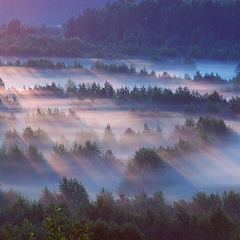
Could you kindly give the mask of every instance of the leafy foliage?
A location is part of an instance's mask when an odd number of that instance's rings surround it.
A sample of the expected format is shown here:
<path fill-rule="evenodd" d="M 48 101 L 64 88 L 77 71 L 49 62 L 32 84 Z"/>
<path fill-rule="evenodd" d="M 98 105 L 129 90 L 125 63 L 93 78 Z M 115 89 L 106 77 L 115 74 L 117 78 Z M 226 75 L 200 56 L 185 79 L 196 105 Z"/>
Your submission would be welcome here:
<path fill-rule="evenodd" d="M 130 198 L 121 193 L 117 199 L 109 192 L 104 189 L 90 202 L 86 202 L 87 206 L 87 211 L 73 212 L 69 211 L 69 207 L 63 204 L 64 198 L 59 198 L 58 205 L 54 204 L 50 208 L 40 203 L 43 199 L 39 202 L 33 202 L 23 198 L 15 192 L 1 192 L 0 204 L 1 208 L 0 227 L 0 239 L 21 240 L 29 239 L 50 240 L 98 240 L 102 239 L 131 240 L 142 240 L 147 239 L 152 240 L 159 239 L 159 235 L 163 239 L 197 239 L 195 240 L 205 239 L 209 240 L 214 239 L 236 239 L 239 234 L 239 215 L 237 210 L 240 205 L 240 194 L 232 190 L 221 194 L 200 192 L 194 195 L 191 200 L 186 201 L 181 200 L 170 203 L 166 202 L 161 191 L 158 191 L 149 196 L 142 192 Z M 76 181 L 78 180 L 63 178 L 60 187 L 60 193 L 48 192 L 54 195 L 58 194 L 62 195 L 61 190 L 61 185 L 66 182 L 65 189 L 70 192 L 73 184 L 82 185 Z M 75 203 L 79 203 L 79 208 L 86 208 L 76 199 L 80 199 L 78 195 L 72 194 L 71 198 Z M 85 220 L 81 220 L 84 213 Z"/>

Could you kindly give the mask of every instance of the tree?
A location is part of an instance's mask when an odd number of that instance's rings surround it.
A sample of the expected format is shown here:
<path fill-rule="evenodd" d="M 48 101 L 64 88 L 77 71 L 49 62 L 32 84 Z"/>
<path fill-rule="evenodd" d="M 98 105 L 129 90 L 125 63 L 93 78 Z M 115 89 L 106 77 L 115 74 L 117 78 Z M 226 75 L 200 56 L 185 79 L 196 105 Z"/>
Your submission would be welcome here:
<path fill-rule="evenodd" d="M 230 219 L 229 218 L 219 206 L 216 206 L 211 213 L 210 218 L 210 229 L 213 239 L 229 239 L 231 231 L 232 231 L 233 227 Z"/>
<path fill-rule="evenodd" d="M 121 236 L 119 240 L 121 239 L 122 240 L 144 240 L 145 238 L 143 234 L 140 230 L 135 224 L 131 223 L 126 223 L 122 226 L 121 231 L 121 235 L 119 236 Z"/>
<path fill-rule="evenodd" d="M 152 171 L 159 170 L 159 169 L 164 167 L 164 163 L 162 159 L 159 156 L 156 150 L 147 148 L 142 148 L 136 152 L 132 160 L 129 165 L 130 167 L 131 168 L 141 172 L 142 171 L 147 171 L 145 170 Z"/>
<path fill-rule="evenodd" d="M 107 125 L 104 131 L 103 142 L 108 146 L 111 148 L 115 148 L 115 147 L 117 143 L 115 138 L 111 127 L 110 124 L 107 124 Z"/>
<path fill-rule="evenodd" d="M 85 188 L 77 179 L 68 179 L 65 177 L 63 177 L 60 182 L 59 191 L 60 191 L 60 195 L 62 199 L 72 211 L 73 211 L 80 207 L 87 207 L 85 206 L 89 204 L 89 198 Z"/>
<path fill-rule="evenodd" d="M 5 85 L 4 81 L 0 78 L 0 90 L 5 90 Z"/>
<path fill-rule="evenodd" d="M 89 231 L 89 227 L 87 224 L 83 225 L 81 225 L 74 221 L 70 221 L 67 217 L 62 211 L 62 209 L 57 206 L 55 206 L 51 215 L 44 220 L 43 224 L 45 232 L 44 240 L 91 240 L 92 233 Z"/>
<path fill-rule="evenodd" d="M 39 203 L 43 206 L 44 206 L 45 209 L 49 209 L 54 208 L 52 207 L 56 205 L 59 204 L 58 199 L 58 197 L 56 193 L 55 192 L 51 192 L 45 185 L 45 187 L 42 191 L 39 201 Z"/>
<path fill-rule="evenodd" d="M 147 136 L 152 134 L 152 132 L 148 124 L 147 123 L 146 121 L 144 124 L 143 134 Z"/>
<path fill-rule="evenodd" d="M 115 93 L 115 92 L 112 85 L 108 82 L 105 82 L 105 86 L 104 86 L 106 93 L 107 97 L 109 98 L 113 98 L 113 97 Z"/>
<path fill-rule="evenodd" d="M 7 32 L 10 34 L 19 35 L 21 31 L 21 23 L 19 19 L 15 19 L 11 20 L 8 24 L 7 28 Z"/>
<path fill-rule="evenodd" d="M 116 216 L 117 210 L 116 205 L 114 200 L 113 195 L 111 192 L 107 191 L 103 188 L 99 194 L 98 195 L 97 193 L 96 200 L 93 206 L 93 210 L 92 215 L 94 220 L 95 219 L 100 218 L 107 221 L 111 221 L 114 220 L 115 214 Z"/>

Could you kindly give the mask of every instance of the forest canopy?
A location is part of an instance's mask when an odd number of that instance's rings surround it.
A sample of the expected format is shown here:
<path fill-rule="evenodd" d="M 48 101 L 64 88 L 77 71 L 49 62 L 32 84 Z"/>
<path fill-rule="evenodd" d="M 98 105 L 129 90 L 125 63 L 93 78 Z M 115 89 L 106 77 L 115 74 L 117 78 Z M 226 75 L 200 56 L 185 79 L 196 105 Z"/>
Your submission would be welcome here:
<path fill-rule="evenodd" d="M 240 23 L 238 19 L 240 12 L 240 1 L 210 1 L 156 0 L 143 0 L 139 2 L 135 0 L 120 0 L 113 3 L 107 3 L 103 9 L 87 9 L 76 17 L 73 17 L 63 25 L 63 31 L 58 31 L 53 29 L 48 30 L 41 28 L 20 27 L 19 22 L 11 22 L 1 30 L 0 41 L 1 45 L 0 54 L 43 55 L 74 56 L 109 57 L 145 55 L 157 60 L 166 57 L 204 58 L 221 59 L 238 59 L 240 51 L 239 38 L 240 40 Z M 15 27 L 17 30 L 12 31 Z"/>

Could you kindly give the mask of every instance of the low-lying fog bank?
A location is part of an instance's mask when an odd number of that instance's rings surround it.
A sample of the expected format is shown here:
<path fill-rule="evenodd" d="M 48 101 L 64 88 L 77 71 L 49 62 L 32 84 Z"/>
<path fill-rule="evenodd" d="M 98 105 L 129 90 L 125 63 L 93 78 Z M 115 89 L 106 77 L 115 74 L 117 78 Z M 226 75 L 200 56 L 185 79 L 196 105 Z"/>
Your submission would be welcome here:
<path fill-rule="evenodd" d="M 178 113 L 165 111 L 149 112 L 139 110 L 134 112 L 127 110 L 112 109 L 107 111 L 98 109 L 92 110 L 75 109 L 74 114 L 70 116 L 68 111 L 55 111 L 53 106 L 61 106 L 64 110 L 64 105 L 69 106 L 67 101 L 52 99 L 52 101 L 46 100 L 38 103 L 39 108 L 35 109 L 25 101 L 25 113 L 16 113 L 14 123 L 12 123 L 12 130 L 7 132 L 2 130 L 2 143 L 7 150 L 2 149 L 0 161 L 2 165 L 1 184 L 3 188 L 13 188 L 22 192 L 30 197 L 38 197 L 42 188 L 46 185 L 54 191 L 61 176 L 76 177 L 85 185 L 92 197 L 103 187 L 111 191 L 115 196 L 120 192 L 125 192 L 130 195 L 142 189 L 150 193 L 157 189 L 161 189 L 169 200 L 189 197 L 196 192 L 202 190 L 208 192 L 217 190 L 221 191 L 232 188 L 239 189 L 239 147 L 240 121 L 226 121 L 226 125 L 233 134 L 230 138 L 225 139 L 218 143 L 220 136 L 214 137 L 214 141 L 203 136 L 198 137 L 198 132 L 189 128 L 183 128 L 186 117 L 183 113 Z M 161 158 L 168 166 L 169 170 L 155 173 L 146 173 L 144 182 L 139 182 L 141 168 L 134 173 L 134 178 L 123 187 L 122 183 L 130 160 L 134 158 L 134 153 L 143 147 L 151 149 L 165 148 L 158 150 Z M 181 140 L 193 142 L 203 138 L 211 142 L 206 144 L 205 140 L 193 150 Z M 146 155 L 144 159 L 148 162 L 150 156 Z M 30 148 L 30 145 L 36 146 L 37 150 Z M 194 116 L 195 121 L 199 121 L 197 116 Z M 133 183 L 133 188 L 127 189 Z M 107 103 L 102 101 L 103 106 Z M 91 141 L 89 146 L 87 140 Z"/>
<path fill-rule="evenodd" d="M 215 74 L 219 74 L 222 78 L 227 79 L 231 79 L 235 76 L 238 63 L 233 61 L 225 62 L 227 61 L 220 61 L 198 60 L 194 60 L 190 62 L 186 62 L 183 60 L 175 59 L 177 60 L 152 61 L 145 59 L 118 59 L 120 60 L 112 59 L 74 58 L 61 58 L 59 57 L 57 58 L 52 57 L 47 58 L 55 63 L 60 62 L 67 64 L 73 65 L 74 62 L 78 62 L 85 68 L 91 68 L 92 65 L 99 60 L 107 64 L 118 64 L 125 63 L 130 66 L 132 63 L 138 71 L 145 66 L 149 70 L 153 70 L 158 74 L 162 74 L 163 72 L 167 72 L 172 75 L 183 78 L 186 73 L 192 76 L 198 71 L 203 74 L 207 73 L 209 74 L 213 73 Z M 18 60 L 24 62 L 30 59 L 33 59 L 33 57 L 7 57 L 3 56 L 5 57 L 0 57 L 0 61 L 3 63 L 11 62 L 15 63 Z"/>
<path fill-rule="evenodd" d="M 0 96 L 1 100 L 0 123 L 1 140 L 0 155 L 0 177 L 1 189 L 13 188 L 22 192 L 30 198 L 37 198 L 45 185 L 54 190 L 62 176 L 77 178 L 84 184 L 92 198 L 103 186 L 116 196 L 122 191 L 130 196 L 144 190 L 148 195 L 161 188 L 169 201 L 181 198 L 188 198 L 198 191 L 222 191 L 233 188 L 238 190 L 240 185 L 239 172 L 240 123 L 239 119 L 240 109 L 240 99 L 236 96 L 239 90 L 226 92 L 226 83 L 210 84 L 203 76 L 199 75 L 200 80 L 181 79 L 172 77 L 167 78 L 149 77 L 149 72 L 144 76 L 120 74 L 112 74 L 94 70 L 88 71 L 76 69 L 47 70 L 31 69 L 20 67 L 1 67 L 0 75 L 4 81 L 0 81 Z M 206 77 L 223 82 L 218 76 L 209 75 Z M 66 82 L 64 77 L 72 79 Z M 27 86 L 22 89 L 23 84 Z"/>
<path fill-rule="evenodd" d="M 50 85 L 54 83 L 58 86 L 65 87 L 70 79 L 76 85 L 85 83 L 86 84 L 99 83 L 102 87 L 107 80 L 115 88 L 127 87 L 132 90 L 135 86 L 139 87 L 146 86 L 155 86 L 174 90 L 180 86 L 188 86 L 189 89 L 193 91 L 197 91 L 202 94 L 213 92 L 215 89 L 225 97 L 228 98 L 239 95 L 239 91 L 236 90 L 233 84 L 213 83 L 199 82 L 171 76 L 154 79 L 154 78 L 135 75 L 121 74 L 111 74 L 92 70 L 90 71 L 75 69 L 64 69 L 60 70 L 24 68 L 12 67 L 0 67 L 0 77 L 5 82 L 6 88 L 10 88 L 14 87 L 18 90 L 22 90 L 26 87 L 30 87 L 32 88 L 37 85 Z"/>

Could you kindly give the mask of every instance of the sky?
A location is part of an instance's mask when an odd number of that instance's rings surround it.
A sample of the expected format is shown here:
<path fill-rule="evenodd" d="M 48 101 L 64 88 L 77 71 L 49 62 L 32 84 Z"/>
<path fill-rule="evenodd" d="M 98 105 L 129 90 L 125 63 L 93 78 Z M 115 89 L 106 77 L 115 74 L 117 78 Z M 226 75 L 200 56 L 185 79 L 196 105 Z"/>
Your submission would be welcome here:
<path fill-rule="evenodd" d="M 18 18 L 25 23 L 29 23 L 41 25 L 41 24 L 52 25 L 59 25 L 67 21 L 70 17 L 79 15 L 78 14 L 82 11 L 87 8 L 91 8 L 96 7 L 96 8 L 103 7 L 108 0 L 47 0 L 0 0 L 0 23 L 8 22 L 11 18 Z"/>

